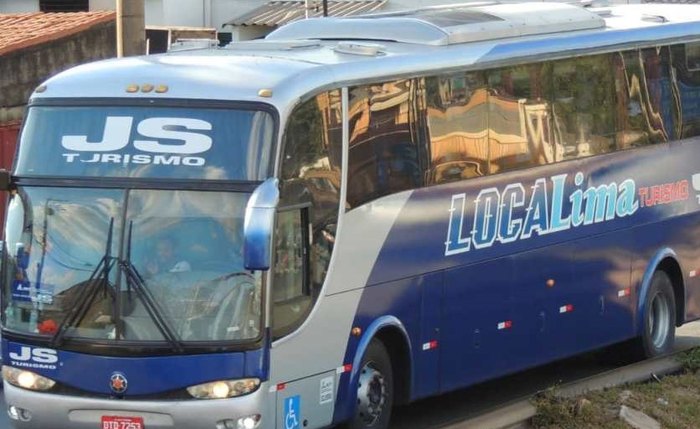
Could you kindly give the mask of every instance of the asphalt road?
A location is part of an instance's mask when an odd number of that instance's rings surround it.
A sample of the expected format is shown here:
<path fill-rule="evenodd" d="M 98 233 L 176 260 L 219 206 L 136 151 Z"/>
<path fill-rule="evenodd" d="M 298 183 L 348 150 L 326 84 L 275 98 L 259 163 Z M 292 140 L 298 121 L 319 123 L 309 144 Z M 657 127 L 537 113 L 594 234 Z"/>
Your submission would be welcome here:
<path fill-rule="evenodd" d="M 396 409 L 392 421 L 392 429 L 433 429 L 468 418 L 499 405 L 546 388 L 557 383 L 564 383 L 587 377 L 614 367 L 609 364 L 602 364 L 598 353 L 591 353 L 551 364 L 434 398 L 424 400 Z M 676 344 L 678 349 L 700 346 L 700 321 L 683 326 L 677 331 Z M 0 429 L 10 429 L 9 419 L 6 412 L 0 410 Z M 4 409 L 4 395 L 0 390 L 0 399 Z"/>

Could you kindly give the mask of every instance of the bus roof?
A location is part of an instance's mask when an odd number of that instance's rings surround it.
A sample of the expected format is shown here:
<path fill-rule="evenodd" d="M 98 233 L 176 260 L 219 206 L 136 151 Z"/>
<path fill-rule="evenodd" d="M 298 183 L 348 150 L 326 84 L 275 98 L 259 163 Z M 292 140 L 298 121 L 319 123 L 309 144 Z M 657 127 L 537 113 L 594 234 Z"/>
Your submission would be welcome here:
<path fill-rule="evenodd" d="M 700 40 L 700 6 L 659 4 L 623 5 L 600 8 L 587 8 L 560 3 L 539 2 L 516 4 L 475 3 L 466 5 L 427 8 L 419 10 L 349 18 L 322 18 L 299 21 L 280 28 L 263 40 L 233 43 L 228 47 L 174 52 L 167 54 L 103 61 L 74 68 L 47 81 L 45 91 L 33 94 L 32 98 L 165 98 L 254 101 L 267 102 L 284 110 L 305 94 L 340 85 L 427 74 L 447 73 L 452 70 L 477 69 L 530 61 L 559 58 L 590 52 L 600 52 L 683 41 Z M 167 85 L 167 91 L 157 94 L 143 89 L 145 85 Z M 127 92 L 127 87 L 136 85 L 140 86 L 137 92 Z M 262 89 L 271 90 L 263 98 L 260 94 Z"/>

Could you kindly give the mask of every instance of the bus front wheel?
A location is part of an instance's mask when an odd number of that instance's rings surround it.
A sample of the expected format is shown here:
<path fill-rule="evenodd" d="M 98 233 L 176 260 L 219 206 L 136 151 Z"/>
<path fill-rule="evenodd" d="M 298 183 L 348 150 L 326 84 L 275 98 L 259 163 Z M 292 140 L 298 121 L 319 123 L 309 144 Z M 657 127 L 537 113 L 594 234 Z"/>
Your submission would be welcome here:
<path fill-rule="evenodd" d="M 653 276 L 645 301 L 644 323 L 644 328 L 641 336 L 638 341 L 638 350 L 641 358 L 650 358 L 665 354 L 671 351 L 673 347 L 675 334 L 675 322 L 676 318 L 673 285 L 668 275 L 663 271 L 656 271 Z"/>
<path fill-rule="evenodd" d="M 378 340 L 374 339 L 370 343 L 363 357 L 359 373 L 357 385 L 357 400 L 353 417 L 347 426 L 348 429 L 386 429 L 389 425 L 394 396 L 394 388 L 392 368 L 390 357 L 383 343 Z"/>

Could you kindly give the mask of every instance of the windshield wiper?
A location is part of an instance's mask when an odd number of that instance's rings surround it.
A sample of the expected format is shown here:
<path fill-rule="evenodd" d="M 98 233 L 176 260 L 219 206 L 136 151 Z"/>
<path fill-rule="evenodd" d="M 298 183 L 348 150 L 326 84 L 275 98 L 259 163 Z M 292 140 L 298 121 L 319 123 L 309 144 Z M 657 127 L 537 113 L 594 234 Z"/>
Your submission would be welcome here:
<path fill-rule="evenodd" d="M 103 256 L 85 283 L 87 284 L 84 293 L 80 295 L 75 305 L 74 304 L 66 318 L 62 320 L 51 340 L 50 344 L 53 348 L 60 346 L 65 336 L 68 329 L 73 326 L 78 326 L 84 318 L 101 290 L 109 290 L 109 274 L 117 259 L 111 256 L 112 239 L 113 235 L 114 218 L 111 218 L 108 231 L 106 248 Z"/>
<path fill-rule="evenodd" d="M 131 243 L 133 222 L 130 222 L 126 252 L 126 258 L 119 263 L 120 267 L 126 275 L 128 293 L 130 293 L 132 286 L 138 298 L 142 301 L 147 312 L 162 335 L 175 351 L 179 353 L 183 352 L 184 348 L 168 322 L 162 315 L 163 311 L 158 305 L 151 292 L 146 285 L 142 277 L 136 268 L 131 262 Z"/>

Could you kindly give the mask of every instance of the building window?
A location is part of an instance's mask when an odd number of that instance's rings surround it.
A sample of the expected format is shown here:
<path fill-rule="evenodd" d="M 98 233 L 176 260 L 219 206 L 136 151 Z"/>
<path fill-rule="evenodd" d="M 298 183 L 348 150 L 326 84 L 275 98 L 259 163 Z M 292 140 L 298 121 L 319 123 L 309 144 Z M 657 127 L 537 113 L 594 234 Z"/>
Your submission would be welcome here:
<path fill-rule="evenodd" d="M 89 11 L 89 0 L 40 0 L 39 4 L 40 6 L 40 11 L 45 12 L 74 12 Z"/>

